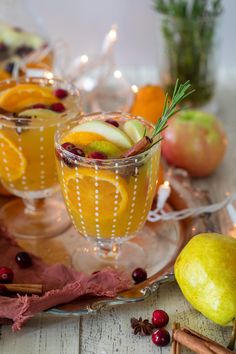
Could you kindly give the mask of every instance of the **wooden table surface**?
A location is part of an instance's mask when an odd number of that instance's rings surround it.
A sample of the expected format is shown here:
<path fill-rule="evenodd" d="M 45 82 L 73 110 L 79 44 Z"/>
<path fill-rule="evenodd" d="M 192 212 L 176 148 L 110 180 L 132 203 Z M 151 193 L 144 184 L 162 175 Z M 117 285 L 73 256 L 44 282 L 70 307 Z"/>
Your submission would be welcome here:
<path fill-rule="evenodd" d="M 139 337 L 132 334 L 130 326 L 130 318 L 141 316 L 149 319 L 154 309 L 159 308 L 165 309 L 170 317 L 170 322 L 177 321 L 194 329 L 225 345 L 228 341 L 230 334 L 230 328 L 217 326 L 205 318 L 191 307 L 184 298 L 176 283 L 162 285 L 159 291 L 151 296 L 146 302 L 107 309 L 97 315 L 69 318 L 50 318 L 45 315 L 40 315 L 30 320 L 19 333 L 12 333 L 10 326 L 1 326 L 0 331 L 0 354 L 117 354 L 170 353 L 170 347 L 160 349 L 153 345 L 150 337 Z M 236 76 L 233 81 L 230 74 L 218 88 L 218 101 L 220 108 L 219 114 L 227 131 L 229 139 L 229 148 L 224 161 L 221 166 L 212 177 L 198 182 L 208 188 L 214 201 L 220 200 L 225 196 L 225 192 L 231 192 L 236 191 L 236 147 L 235 143 L 236 135 L 236 122 L 235 107 L 236 95 L 235 90 Z M 229 222 L 225 211 L 219 214 L 223 232 L 229 228 Z M 189 353 L 190 351 L 183 349 L 181 353 Z"/>

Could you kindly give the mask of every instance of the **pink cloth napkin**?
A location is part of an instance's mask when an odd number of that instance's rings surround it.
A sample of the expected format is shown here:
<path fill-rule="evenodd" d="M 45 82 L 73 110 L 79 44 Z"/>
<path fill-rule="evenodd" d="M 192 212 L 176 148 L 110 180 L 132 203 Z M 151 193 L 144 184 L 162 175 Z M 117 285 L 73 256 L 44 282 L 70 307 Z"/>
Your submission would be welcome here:
<path fill-rule="evenodd" d="M 23 324 L 37 313 L 50 308 L 59 304 L 67 303 L 76 299 L 83 295 L 115 297 L 117 293 L 131 287 L 131 280 L 126 274 L 111 269 L 107 269 L 92 275 L 88 275 L 76 271 L 62 264 L 57 264 L 50 266 L 46 264 L 39 258 L 31 254 L 33 264 L 30 268 L 24 269 L 19 268 L 15 261 L 15 254 L 22 250 L 8 233 L 4 226 L 0 226 L 0 266 L 6 266 L 11 268 L 14 272 L 14 283 L 28 283 L 43 284 L 46 291 L 43 296 L 31 295 L 33 296 L 20 296 L 12 298 L 0 296 L 0 318 L 6 323 L 9 319 L 13 321 L 12 329 L 15 331 L 20 330 Z"/>

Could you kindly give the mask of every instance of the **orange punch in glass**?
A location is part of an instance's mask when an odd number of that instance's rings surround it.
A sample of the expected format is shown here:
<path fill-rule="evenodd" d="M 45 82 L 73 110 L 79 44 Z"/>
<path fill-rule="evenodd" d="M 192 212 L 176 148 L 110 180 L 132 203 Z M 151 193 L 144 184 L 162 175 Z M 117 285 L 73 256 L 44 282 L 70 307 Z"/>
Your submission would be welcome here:
<path fill-rule="evenodd" d="M 14 195 L 22 198 L 24 200 L 15 200 L 7 204 L 1 210 L 0 216 L 7 225 L 15 237 L 48 237 L 58 235 L 70 225 L 62 203 L 50 197 L 58 187 L 54 151 L 54 135 L 57 128 L 70 117 L 77 115 L 79 111 L 79 96 L 77 91 L 71 84 L 58 80 L 49 80 L 42 78 L 35 78 L 1 81 L 0 86 L 0 178 L 3 185 Z"/>
<path fill-rule="evenodd" d="M 72 221 L 79 234 L 83 236 L 73 258 L 75 268 L 90 272 L 100 269 L 106 265 L 125 268 L 140 264 L 139 254 L 141 249 L 135 244 L 127 241 L 133 237 L 143 227 L 152 203 L 156 188 L 160 155 L 160 144 L 155 144 L 146 151 L 130 157 L 125 157 L 127 151 L 146 134 L 151 134 L 153 130 L 153 125 L 139 118 L 125 113 L 96 113 L 70 120 L 67 124 L 60 127 L 56 135 L 56 146 L 57 166 L 60 183 L 66 205 Z"/>

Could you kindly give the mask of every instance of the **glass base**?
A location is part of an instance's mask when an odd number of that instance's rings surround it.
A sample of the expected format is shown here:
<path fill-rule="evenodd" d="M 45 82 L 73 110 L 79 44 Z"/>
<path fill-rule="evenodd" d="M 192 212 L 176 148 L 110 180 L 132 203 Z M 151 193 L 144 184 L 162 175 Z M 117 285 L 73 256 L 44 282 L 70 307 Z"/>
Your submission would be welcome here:
<path fill-rule="evenodd" d="M 55 236 L 59 235 L 65 231 L 70 227 L 71 223 L 63 202 L 53 198 L 49 198 L 45 199 L 37 200 L 37 208 L 35 209 L 26 203 L 19 199 L 14 200 L 6 204 L 0 211 L 0 217 L 4 222 L 10 233 L 16 238 L 34 239 L 55 237 Z"/>
<path fill-rule="evenodd" d="M 116 269 L 124 270 L 130 273 L 137 267 L 145 268 L 150 274 L 159 270 L 173 257 L 176 251 L 176 246 L 179 241 L 180 235 L 180 231 L 176 223 L 170 221 L 168 222 L 161 222 L 153 224 L 150 223 L 146 223 L 142 230 L 132 239 L 119 245 L 113 243 L 113 246 L 110 250 L 99 247 L 99 243 L 95 243 L 93 239 L 86 239 L 82 237 L 78 237 L 77 247 L 72 256 L 72 265 L 75 269 L 89 274 L 93 272 L 98 271 L 106 267 L 112 267 Z M 117 248 L 112 252 L 113 247 Z"/>
<path fill-rule="evenodd" d="M 98 246 L 96 246 L 94 242 L 86 239 L 82 239 L 84 240 L 80 240 L 80 245 L 72 255 L 72 265 L 76 270 L 84 272 L 90 274 L 96 271 L 102 270 L 103 268 L 110 267 L 117 269 L 122 269 L 131 271 L 136 268 L 145 263 L 145 255 L 141 247 L 131 242 L 127 242 L 121 245 L 117 256 L 107 255 L 107 257 L 104 256 Z"/>

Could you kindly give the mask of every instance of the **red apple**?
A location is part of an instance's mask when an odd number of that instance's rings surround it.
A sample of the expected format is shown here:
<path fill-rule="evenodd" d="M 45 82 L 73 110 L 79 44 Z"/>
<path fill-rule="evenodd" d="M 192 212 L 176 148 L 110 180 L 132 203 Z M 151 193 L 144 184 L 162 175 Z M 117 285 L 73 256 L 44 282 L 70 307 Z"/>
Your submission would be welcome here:
<path fill-rule="evenodd" d="M 226 151 L 227 141 L 226 135 L 218 119 L 212 115 L 199 111 L 186 110 L 179 113 L 168 122 L 168 128 L 163 131 L 162 153 L 167 162 L 177 167 L 187 170 L 192 177 L 204 177 L 210 175 L 218 166 L 222 160 Z"/>

